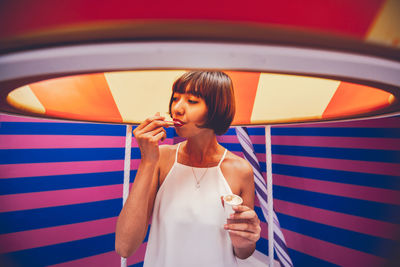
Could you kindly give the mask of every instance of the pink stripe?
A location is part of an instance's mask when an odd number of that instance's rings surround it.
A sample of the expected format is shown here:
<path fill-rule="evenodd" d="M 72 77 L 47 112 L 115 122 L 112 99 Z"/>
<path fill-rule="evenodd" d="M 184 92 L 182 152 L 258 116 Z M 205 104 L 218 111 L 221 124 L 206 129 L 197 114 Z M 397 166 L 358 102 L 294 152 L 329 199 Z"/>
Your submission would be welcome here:
<path fill-rule="evenodd" d="M 184 141 L 187 139 L 177 136 L 176 136 L 172 139 L 174 139 L 174 144 L 176 144 Z"/>
<path fill-rule="evenodd" d="M 400 172 L 400 164 L 394 163 L 373 162 L 352 160 L 334 159 L 330 158 L 308 157 L 297 156 L 283 155 L 274 154 L 272 158 L 273 163 L 283 164 L 287 164 L 297 166 L 311 167 L 329 169 L 347 171 L 367 173 L 386 175 L 398 176 Z"/>
<path fill-rule="evenodd" d="M 0 140 L 0 149 L 35 149 L 40 148 L 44 149 L 49 148 L 113 148 L 117 147 L 124 148 L 125 146 L 125 137 L 111 136 L 93 136 L 71 135 L 3 135 Z"/>
<path fill-rule="evenodd" d="M 59 264 L 51 265 L 53 267 L 71 267 L 88 266 L 105 267 L 116 266 L 120 266 L 121 259 L 118 254 L 114 251 L 106 253 L 97 255 L 80 259 Z M 146 249 L 147 243 L 143 243 L 138 249 L 132 256 L 128 258 L 127 262 L 127 266 L 138 263 L 143 261 Z"/>
<path fill-rule="evenodd" d="M 147 242 L 145 242 L 141 244 L 141 245 L 135 253 L 129 257 L 127 261 L 128 265 L 136 264 L 137 263 L 142 262 L 144 259 L 145 254 L 147 245 Z"/>
<path fill-rule="evenodd" d="M 0 203 L 3 203 L 0 207 L 0 212 L 5 212 L 50 207 L 90 202 L 113 199 L 122 197 L 122 185 L 119 184 L 115 185 L 103 186 L 84 188 L 49 191 L 8 195 L 0 196 Z"/>
<path fill-rule="evenodd" d="M 79 267 L 88 266 L 105 267 L 116 266 L 120 266 L 121 259 L 119 255 L 114 251 L 113 251 L 101 254 L 99 254 L 94 256 L 82 258 L 80 259 L 62 263 L 53 265 L 49 265 L 49 266 L 58 267 Z"/>
<path fill-rule="evenodd" d="M 33 177 L 39 176 L 62 175 L 72 174 L 95 173 L 103 172 L 122 171 L 124 167 L 124 160 L 106 160 L 104 161 L 91 161 L 69 162 L 40 163 L 14 164 L 8 164 L 0 165 L 0 178 L 10 178 Z M 131 170 L 136 169 L 139 164 L 140 160 L 134 158 L 131 162 Z"/>
<path fill-rule="evenodd" d="M 222 136 L 218 136 L 217 138 L 218 142 L 225 143 L 239 143 L 238 139 L 236 135 L 226 135 Z M 263 135 L 250 135 L 250 140 L 251 140 L 253 144 L 261 144 L 265 145 L 265 136 Z"/>
<path fill-rule="evenodd" d="M 275 145 L 304 146 L 321 147 L 332 147 L 351 148 L 372 149 L 395 150 L 400 150 L 400 143 L 399 139 L 393 138 L 366 138 L 344 137 L 334 137 L 312 136 L 313 137 L 305 136 L 272 136 L 272 144 Z"/>
<path fill-rule="evenodd" d="M 57 244 L 72 241 L 113 233 L 115 229 L 117 217 L 109 218 L 86 222 L 53 227 L 31 230 L 0 235 L 0 244 L 8 244 L 5 246 L 0 246 L 0 253 L 5 253 L 22 250 Z"/>
<path fill-rule="evenodd" d="M 268 240 L 268 224 L 265 222 L 260 222 L 261 231 L 260 236 L 263 238 Z"/>
<path fill-rule="evenodd" d="M 313 123 L 308 123 L 293 125 L 292 126 L 288 125 L 284 125 L 274 126 L 275 127 L 297 127 L 301 128 L 314 127 L 324 128 L 329 127 L 347 127 L 354 128 L 359 127 L 364 128 L 362 127 L 371 128 L 399 128 L 400 122 L 400 117 L 393 117 L 381 118 L 352 121 L 335 122 Z"/>
<path fill-rule="evenodd" d="M 277 212 L 303 219 L 340 228 L 348 230 L 378 237 L 396 240 L 397 238 L 396 233 L 400 230 L 400 226 L 395 224 L 356 216 L 312 207 L 276 199 L 274 199 L 274 207 Z"/>
<path fill-rule="evenodd" d="M 369 187 L 325 181 L 280 175 L 274 174 L 274 184 L 287 187 L 321 193 L 352 198 L 391 204 L 400 205 L 399 191 L 393 190 Z"/>
<path fill-rule="evenodd" d="M 256 153 L 256 156 L 260 164 L 261 163 L 263 162 L 264 164 L 266 160 L 266 155 L 263 153 Z M 232 153 L 240 157 L 245 158 L 244 154 L 243 153 L 243 152 L 236 151 L 232 151 Z"/>
<path fill-rule="evenodd" d="M 65 148 L 125 148 L 125 137 L 115 136 L 94 136 L 72 135 L 2 135 L 0 142 L 0 149 L 30 149 Z M 168 138 L 159 144 L 172 144 L 173 140 L 172 138 Z M 134 137 L 132 140 L 132 147 L 138 147 L 137 141 Z"/>
<path fill-rule="evenodd" d="M 43 122 L 65 122 L 67 121 L 59 120 L 54 120 L 48 119 L 36 118 L 25 116 L 17 116 L 4 114 L 0 114 L 0 121 L 3 122 Z"/>
<path fill-rule="evenodd" d="M 287 241 L 288 247 L 303 253 L 311 256 L 317 258 L 342 266 L 360 266 L 369 267 L 382 266 L 385 264 L 386 260 L 383 258 L 353 249 L 348 248 L 344 247 L 321 240 L 317 239 L 294 232 L 285 229 L 281 229 Z"/>

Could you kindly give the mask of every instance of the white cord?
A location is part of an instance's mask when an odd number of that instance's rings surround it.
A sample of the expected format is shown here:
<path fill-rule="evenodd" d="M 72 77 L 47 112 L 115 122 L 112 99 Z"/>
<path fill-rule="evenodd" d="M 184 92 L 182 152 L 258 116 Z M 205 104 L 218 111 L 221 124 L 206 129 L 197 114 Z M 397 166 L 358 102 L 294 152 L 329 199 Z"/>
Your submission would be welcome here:
<path fill-rule="evenodd" d="M 126 201 L 129 194 L 129 188 L 130 174 L 131 154 L 132 134 L 132 126 L 127 124 L 126 129 L 126 134 L 125 151 L 124 170 L 124 174 L 123 195 L 123 205 L 124 205 Z"/>
<path fill-rule="evenodd" d="M 265 126 L 266 161 L 267 170 L 267 199 L 268 221 L 268 240 L 269 266 L 272 267 L 274 266 L 274 235 L 273 210 L 273 206 L 272 173 L 272 168 L 271 135 L 271 126 Z"/>
<path fill-rule="evenodd" d="M 130 174 L 131 154 L 132 134 L 132 126 L 127 124 L 126 129 L 125 152 L 124 167 L 124 171 L 123 192 L 123 205 L 124 205 L 127 199 L 129 194 Z M 122 257 L 121 258 L 121 267 L 126 267 L 127 265 L 127 259 Z"/>

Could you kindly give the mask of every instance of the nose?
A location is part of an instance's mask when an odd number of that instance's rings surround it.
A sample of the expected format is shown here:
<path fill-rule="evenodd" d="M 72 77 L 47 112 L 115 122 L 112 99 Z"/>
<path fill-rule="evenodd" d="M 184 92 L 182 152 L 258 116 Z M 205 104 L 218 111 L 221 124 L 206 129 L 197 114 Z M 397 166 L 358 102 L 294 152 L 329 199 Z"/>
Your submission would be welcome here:
<path fill-rule="evenodd" d="M 174 103 L 171 108 L 173 114 L 178 115 L 183 115 L 184 113 L 184 101 L 183 103 L 182 99 L 180 99 Z"/>

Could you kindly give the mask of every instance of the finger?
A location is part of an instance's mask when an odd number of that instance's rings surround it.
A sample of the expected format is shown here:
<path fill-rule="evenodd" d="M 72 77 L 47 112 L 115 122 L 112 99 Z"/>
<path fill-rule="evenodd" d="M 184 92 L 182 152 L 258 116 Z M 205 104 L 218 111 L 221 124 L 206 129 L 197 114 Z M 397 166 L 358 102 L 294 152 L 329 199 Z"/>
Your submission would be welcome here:
<path fill-rule="evenodd" d="M 231 236 L 232 235 L 238 236 L 253 242 L 257 242 L 259 238 L 259 234 L 255 234 L 253 233 L 240 231 L 232 230 L 228 230 Z"/>
<path fill-rule="evenodd" d="M 165 118 L 165 117 L 158 115 L 156 115 L 148 118 L 139 125 L 139 126 L 135 129 L 139 131 L 140 130 L 144 128 L 152 122 L 156 120 L 164 120 Z"/>
<path fill-rule="evenodd" d="M 258 231 L 257 227 L 254 225 L 246 223 L 230 223 L 224 225 L 224 229 L 229 230 L 244 231 L 246 232 L 257 233 Z"/>
<path fill-rule="evenodd" d="M 162 128 L 162 133 L 161 131 L 162 135 L 162 136 L 160 140 L 162 142 L 167 138 L 167 134 L 164 128 Z"/>
<path fill-rule="evenodd" d="M 258 219 L 258 217 L 256 213 L 252 210 L 249 210 L 244 212 L 238 213 L 234 213 L 229 216 L 229 219 L 237 220 L 241 220 L 245 219 L 248 220 L 257 221 Z"/>
<path fill-rule="evenodd" d="M 165 140 L 166 134 L 166 133 L 164 129 L 162 130 L 164 131 L 162 131 L 157 134 L 153 136 L 153 139 L 155 142 L 162 141 L 164 137 Z"/>
<path fill-rule="evenodd" d="M 165 132 L 165 129 L 162 127 L 158 127 L 160 128 L 157 128 L 151 131 L 145 133 L 144 136 L 147 138 L 152 139 L 157 135 L 160 133 Z"/>
<path fill-rule="evenodd" d="M 237 206 L 233 206 L 233 210 L 236 212 L 238 212 L 238 213 L 247 211 L 251 210 L 250 208 L 244 205 L 235 205 Z"/>
<path fill-rule="evenodd" d="M 159 119 L 155 120 L 154 120 L 150 123 L 145 126 L 141 129 L 141 132 L 149 132 L 159 128 L 166 127 L 170 126 L 169 125 L 168 123 L 163 120 L 157 120 Z"/>

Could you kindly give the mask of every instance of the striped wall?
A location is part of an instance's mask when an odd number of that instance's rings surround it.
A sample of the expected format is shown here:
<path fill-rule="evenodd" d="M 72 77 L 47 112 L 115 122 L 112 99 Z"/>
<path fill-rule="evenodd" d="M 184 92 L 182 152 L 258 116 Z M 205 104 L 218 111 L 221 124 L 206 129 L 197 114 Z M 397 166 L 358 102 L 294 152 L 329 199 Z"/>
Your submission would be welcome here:
<path fill-rule="evenodd" d="M 119 266 L 119 258 L 114 251 L 114 235 L 116 218 L 122 206 L 122 193 L 125 126 L 54 121 L 4 115 L 0 115 L 0 266 Z M 272 128 L 274 188 L 275 208 L 295 266 L 384 266 L 387 262 L 395 262 L 396 248 L 399 255 L 400 222 L 400 117 L 383 119 L 286 127 L 276 126 Z M 262 167 L 265 173 L 265 151 L 264 128 L 257 127 L 248 129 Z M 238 155 L 242 154 L 233 128 L 226 134 L 218 139 L 223 145 Z M 257 244 L 257 251 L 267 254 L 267 225 L 256 202 L 256 210 L 262 221 L 262 237 Z M 144 244 L 128 261 L 128 266 L 142 266 L 147 237 Z M 134 177 L 140 154 L 133 141 L 131 177 Z M 174 143 L 181 140 L 169 129 L 166 143 Z"/>
<path fill-rule="evenodd" d="M 329 266 L 333 264 L 341 266 L 383 266 L 389 262 L 395 264 L 394 256 L 398 258 L 400 234 L 400 117 L 354 122 L 332 123 L 291 127 L 276 127 L 272 129 L 274 188 L 275 205 L 295 266 Z"/>

